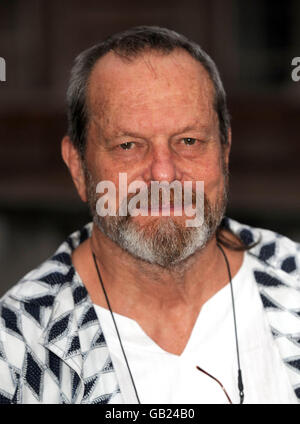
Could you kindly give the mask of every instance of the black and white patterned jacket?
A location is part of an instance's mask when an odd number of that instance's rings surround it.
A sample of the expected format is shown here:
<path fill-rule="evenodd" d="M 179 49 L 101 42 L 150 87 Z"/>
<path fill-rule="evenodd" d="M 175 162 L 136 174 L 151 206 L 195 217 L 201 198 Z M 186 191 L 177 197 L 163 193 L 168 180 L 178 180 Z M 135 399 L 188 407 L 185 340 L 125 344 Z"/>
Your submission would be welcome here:
<path fill-rule="evenodd" d="M 90 235 L 93 224 L 87 224 L 83 229 L 72 234 L 58 249 L 53 256 L 27 275 L 1 298 L 0 305 L 0 403 L 122 403 L 123 400 L 111 359 L 95 310 L 86 289 L 72 265 L 71 258 L 72 251 Z M 253 271 L 272 332 L 292 385 L 299 400 L 300 396 L 300 245 L 287 238 L 270 231 L 248 227 L 226 217 L 227 224 L 247 245 L 261 239 L 250 251 L 256 261 Z"/>

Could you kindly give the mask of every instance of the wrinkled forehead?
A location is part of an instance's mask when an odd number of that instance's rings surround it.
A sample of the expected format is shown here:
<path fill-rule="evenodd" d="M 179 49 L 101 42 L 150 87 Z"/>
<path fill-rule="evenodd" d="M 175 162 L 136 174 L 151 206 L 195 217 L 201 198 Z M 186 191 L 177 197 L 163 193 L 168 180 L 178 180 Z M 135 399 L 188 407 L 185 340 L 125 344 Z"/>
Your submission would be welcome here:
<path fill-rule="evenodd" d="M 150 113 L 157 108 L 162 112 L 171 105 L 184 105 L 188 108 L 200 108 L 203 113 L 212 114 L 214 107 L 214 86 L 205 68 L 195 59 L 182 49 L 177 49 L 168 54 L 154 51 L 146 51 L 133 58 L 124 58 L 112 52 L 107 54 L 96 63 L 90 75 L 87 93 L 87 101 L 89 116 L 105 117 L 108 112 L 119 109 L 126 113 L 135 113 L 142 109 Z"/>

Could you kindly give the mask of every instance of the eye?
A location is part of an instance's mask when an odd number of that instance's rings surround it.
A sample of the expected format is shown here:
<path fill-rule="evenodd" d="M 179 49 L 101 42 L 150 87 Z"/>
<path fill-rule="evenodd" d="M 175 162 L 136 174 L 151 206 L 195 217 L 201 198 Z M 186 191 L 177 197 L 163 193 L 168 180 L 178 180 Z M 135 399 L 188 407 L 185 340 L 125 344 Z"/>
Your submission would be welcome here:
<path fill-rule="evenodd" d="M 124 150 L 128 150 L 133 149 L 131 148 L 135 145 L 134 144 L 133 142 L 127 142 L 120 144 L 120 147 Z"/>
<path fill-rule="evenodd" d="M 195 138 L 185 137 L 187 138 L 183 138 L 184 144 L 190 146 L 195 144 L 197 140 Z"/>

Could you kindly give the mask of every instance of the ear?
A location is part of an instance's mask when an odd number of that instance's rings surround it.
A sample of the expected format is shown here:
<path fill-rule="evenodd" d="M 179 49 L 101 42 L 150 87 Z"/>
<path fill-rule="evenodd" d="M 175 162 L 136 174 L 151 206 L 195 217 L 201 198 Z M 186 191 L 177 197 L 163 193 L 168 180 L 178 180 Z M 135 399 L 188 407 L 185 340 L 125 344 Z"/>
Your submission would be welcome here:
<path fill-rule="evenodd" d="M 70 172 L 78 193 L 82 201 L 87 202 L 86 191 L 85 177 L 81 158 L 78 151 L 74 146 L 72 142 L 68 136 L 65 136 L 62 141 L 61 147 L 61 151 L 63 159 L 69 169 Z"/>
<path fill-rule="evenodd" d="M 229 161 L 230 149 L 231 151 L 232 134 L 231 128 L 228 129 L 228 134 L 227 141 L 228 139 L 226 146 L 224 148 L 224 159 L 227 169 L 228 167 Z"/>

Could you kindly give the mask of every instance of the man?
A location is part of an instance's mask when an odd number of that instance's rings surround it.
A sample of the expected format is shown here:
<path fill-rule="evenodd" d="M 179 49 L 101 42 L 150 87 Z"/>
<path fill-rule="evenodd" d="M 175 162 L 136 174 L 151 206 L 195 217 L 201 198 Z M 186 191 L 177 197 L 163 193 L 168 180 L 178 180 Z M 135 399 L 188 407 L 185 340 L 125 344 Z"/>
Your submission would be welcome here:
<path fill-rule="evenodd" d="M 251 228 L 224 217 L 226 198 L 231 134 L 224 90 L 214 63 L 195 43 L 172 31 L 155 27 L 138 27 L 113 36 L 79 55 L 73 68 L 68 92 L 69 132 L 62 142 L 62 153 L 82 201 L 88 202 L 94 222 L 70 236 L 50 259 L 28 274 L 1 299 L 0 394 L 2 402 L 26 403 L 297 403 L 300 396 L 300 306 L 298 262 L 300 248 L 292 241 L 269 231 Z M 190 180 L 192 188 L 192 205 L 200 209 L 196 182 L 204 182 L 204 219 L 196 226 L 186 226 L 188 215 L 181 204 L 179 210 L 172 192 L 169 216 L 165 216 L 161 189 L 158 203 L 152 208 L 152 182 L 172 183 L 176 181 L 183 187 Z M 135 192 L 124 193 L 133 182 L 151 203 L 141 208 L 142 196 L 133 209 L 147 212 L 138 214 L 121 213 L 121 207 L 130 205 Z M 115 189 L 106 202 L 98 203 L 105 194 L 99 187 L 98 182 L 109 182 Z M 104 210 L 114 196 L 118 213 L 105 215 Z M 125 188 L 119 177 L 126 176 Z"/>

